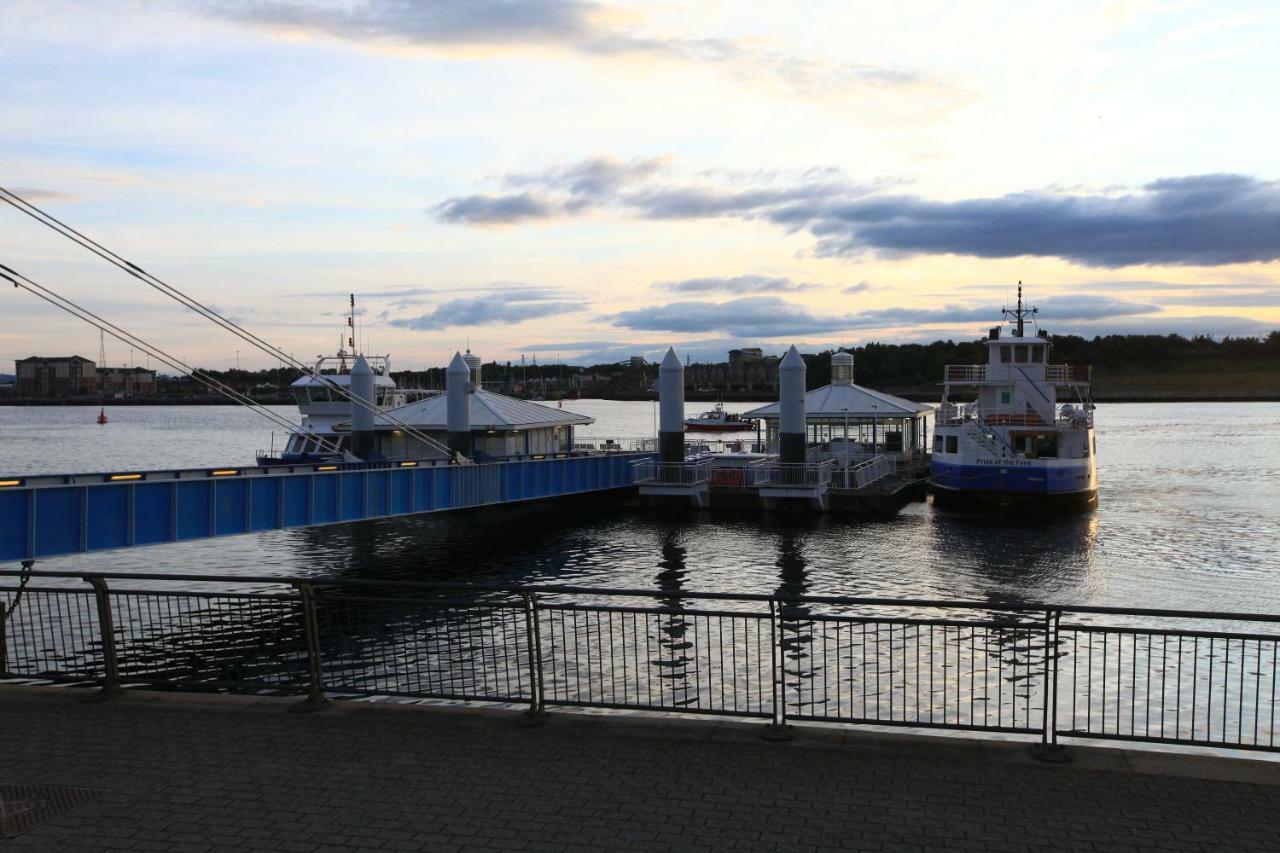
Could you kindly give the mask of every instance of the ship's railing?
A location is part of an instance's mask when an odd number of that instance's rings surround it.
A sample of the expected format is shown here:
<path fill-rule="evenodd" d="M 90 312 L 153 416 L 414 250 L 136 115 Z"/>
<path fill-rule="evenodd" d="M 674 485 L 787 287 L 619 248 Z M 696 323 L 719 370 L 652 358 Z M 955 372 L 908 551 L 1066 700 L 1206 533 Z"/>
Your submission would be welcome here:
<path fill-rule="evenodd" d="M 681 462 L 664 462 L 653 459 L 643 459 L 632 462 L 633 472 L 633 481 L 639 485 L 648 484 L 695 485 L 710 482 L 711 460 L 688 460 Z"/>
<path fill-rule="evenodd" d="M 1092 368 L 1087 366 L 1064 364 L 1047 364 L 1045 368 L 1045 380 L 1059 384 L 1091 383 Z"/>
<path fill-rule="evenodd" d="M 1063 364 L 1045 364 L 1045 381 L 1058 384 L 1090 383 L 1092 371 L 1090 366 Z M 966 384 L 981 384 L 987 381 L 988 365 L 946 365 L 944 369 L 944 381 L 949 383 Z"/>
<path fill-rule="evenodd" d="M 535 719 L 549 707 L 566 706 L 760 718 L 779 735 L 794 721 L 1012 733 L 1039 742 L 1040 754 L 1053 757 L 1066 739 L 1105 739 L 1280 752 L 1280 615 L 1055 605 L 1046 603 L 706 593 L 541 586 L 519 587 L 253 576 L 39 573 L 19 598 L 19 572 L 0 570 L 0 675 L 17 680 L 100 685 L 104 696 L 139 687 L 304 696 L 314 708 L 329 696 L 397 696 L 525 705 Z"/>
<path fill-rule="evenodd" d="M 945 382 L 962 383 L 983 383 L 986 379 L 986 365 L 946 365 L 944 371 L 944 378 Z"/>
<path fill-rule="evenodd" d="M 766 472 L 760 485 L 775 487 L 807 487 L 818 488 L 831 485 L 837 461 L 830 459 L 820 462 L 791 463 L 769 462 L 762 466 Z"/>

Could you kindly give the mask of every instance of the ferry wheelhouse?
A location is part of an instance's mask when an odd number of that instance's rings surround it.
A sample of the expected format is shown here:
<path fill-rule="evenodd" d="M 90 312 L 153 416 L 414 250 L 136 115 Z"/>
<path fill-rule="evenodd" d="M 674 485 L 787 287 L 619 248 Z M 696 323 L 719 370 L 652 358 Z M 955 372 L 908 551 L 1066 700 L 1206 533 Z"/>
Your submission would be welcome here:
<path fill-rule="evenodd" d="M 1027 321 L 1035 322 L 1036 308 L 1024 307 L 1019 283 L 1017 308 L 1004 310 L 1005 323 L 989 330 L 986 365 L 948 365 L 945 369 L 943 395 L 935 426 L 930 479 L 935 505 L 973 508 L 992 505 L 998 508 L 1091 508 L 1097 501 L 1096 445 L 1090 367 L 1049 363 L 1050 339 L 1042 328 L 1028 334 Z M 956 396 L 977 397 L 970 402 L 955 402 Z M 1013 336 L 1001 336 L 1007 324 Z"/>
<path fill-rule="evenodd" d="M 292 383 L 291 390 L 301 415 L 300 430 L 291 435 L 281 453 L 258 453 L 258 465 L 286 464 L 346 457 L 351 449 L 350 433 L 336 430 L 337 425 L 350 420 L 352 411 L 350 399 L 353 369 L 360 355 L 356 350 L 355 319 L 357 315 L 353 293 L 346 321 L 348 334 L 335 355 L 319 355 L 310 373 Z M 399 389 L 392 378 L 389 355 L 363 357 L 374 373 L 374 406 L 381 411 L 398 408 L 439 392 Z"/>

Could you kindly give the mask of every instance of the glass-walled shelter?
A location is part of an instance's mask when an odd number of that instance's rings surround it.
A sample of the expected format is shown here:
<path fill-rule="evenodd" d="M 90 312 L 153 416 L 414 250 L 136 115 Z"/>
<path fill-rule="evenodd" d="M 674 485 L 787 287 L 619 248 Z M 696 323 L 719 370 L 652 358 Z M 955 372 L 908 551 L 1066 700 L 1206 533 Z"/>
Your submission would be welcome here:
<path fill-rule="evenodd" d="M 921 459 L 926 451 L 927 418 L 932 407 L 857 385 L 853 380 L 854 357 L 849 353 L 839 352 L 832 356 L 832 384 L 807 392 L 805 400 L 807 443 L 811 462 L 834 458 L 886 455 L 903 462 Z M 776 402 L 747 412 L 744 416 L 762 420 L 765 445 L 769 452 L 777 453 L 780 404 Z"/>

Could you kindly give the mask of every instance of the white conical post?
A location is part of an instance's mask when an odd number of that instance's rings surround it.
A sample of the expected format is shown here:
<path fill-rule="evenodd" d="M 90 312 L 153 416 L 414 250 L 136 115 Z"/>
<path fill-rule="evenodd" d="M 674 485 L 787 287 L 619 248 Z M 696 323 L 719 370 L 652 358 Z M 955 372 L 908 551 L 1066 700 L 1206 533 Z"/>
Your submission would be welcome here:
<path fill-rule="evenodd" d="M 684 367 L 673 348 L 669 348 L 660 366 L 659 373 L 659 448 L 661 461 L 678 463 L 684 460 Z"/>
<path fill-rule="evenodd" d="M 351 407 L 352 453 L 363 460 L 369 458 L 374 449 L 375 374 L 363 356 L 358 356 L 350 373 L 350 389 L 353 400 Z"/>
<path fill-rule="evenodd" d="M 470 389 L 471 372 L 461 353 L 456 352 L 446 371 L 447 421 L 448 444 L 450 449 L 465 456 L 471 456 Z"/>
<path fill-rule="evenodd" d="M 802 463 L 806 461 L 806 366 L 796 347 L 792 345 L 779 365 L 780 410 L 779 439 L 780 461 L 784 463 Z"/>

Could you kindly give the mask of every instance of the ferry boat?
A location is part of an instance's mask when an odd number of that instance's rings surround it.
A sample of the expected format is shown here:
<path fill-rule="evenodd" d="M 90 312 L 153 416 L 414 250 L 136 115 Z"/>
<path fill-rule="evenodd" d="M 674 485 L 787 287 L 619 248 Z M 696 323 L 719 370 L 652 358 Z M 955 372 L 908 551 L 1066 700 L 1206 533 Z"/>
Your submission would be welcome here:
<path fill-rule="evenodd" d="M 722 402 L 717 402 L 714 408 L 710 411 L 704 412 L 694 418 L 685 419 L 683 423 L 686 429 L 692 431 L 708 431 L 725 432 L 755 430 L 756 425 L 754 420 L 743 417 L 736 413 L 726 412 Z"/>
<path fill-rule="evenodd" d="M 1034 324 L 1038 309 L 1024 306 L 1019 281 L 1017 308 L 1005 309 L 1002 324 L 989 330 L 986 365 L 948 365 L 945 369 L 942 402 L 938 412 L 934 436 L 930 481 L 935 505 L 965 508 L 1088 509 L 1097 505 L 1096 443 L 1090 367 L 1049 363 L 1050 339 L 1042 328 L 1028 335 L 1027 322 Z M 975 402 L 957 403 L 951 399 L 956 393 L 977 397 Z M 1012 336 L 1001 336 L 1007 325 Z"/>
<path fill-rule="evenodd" d="M 305 375 L 292 383 L 291 389 L 301 416 L 301 431 L 290 436 L 282 452 L 259 452 L 256 459 L 259 465 L 289 464 L 311 461 L 341 459 L 346 457 L 351 439 L 350 431 L 337 432 L 335 426 L 351 420 L 351 402 L 341 393 L 350 389 L 352 368 L 360 354 L 356 352 L 354 326 L 355 304 L 352 296 L 351 312 L 346 319 L 350 334 L 334 355 L 319 355 L 310 375 Z M 375 405 L 380 411 L 392 409 L 441 393 L 436 391 L 399 389 L 390 374 L 391 366 L 389 355 L 363 356 L 375 374 Z"/>

